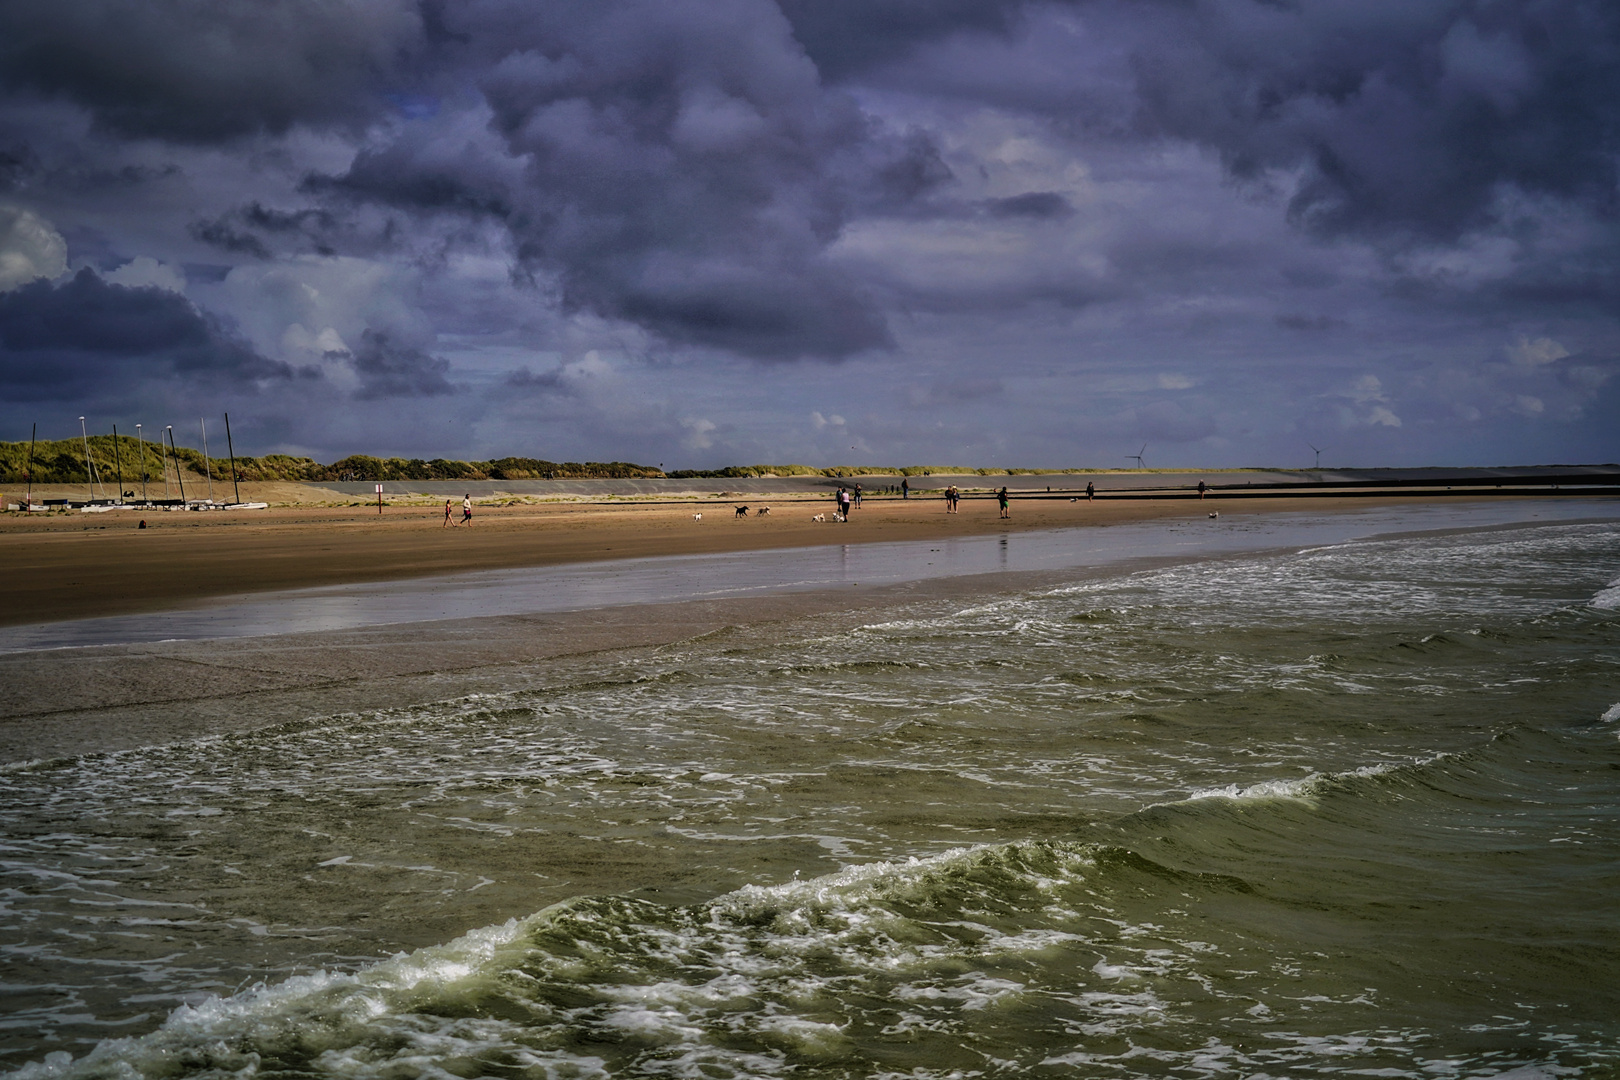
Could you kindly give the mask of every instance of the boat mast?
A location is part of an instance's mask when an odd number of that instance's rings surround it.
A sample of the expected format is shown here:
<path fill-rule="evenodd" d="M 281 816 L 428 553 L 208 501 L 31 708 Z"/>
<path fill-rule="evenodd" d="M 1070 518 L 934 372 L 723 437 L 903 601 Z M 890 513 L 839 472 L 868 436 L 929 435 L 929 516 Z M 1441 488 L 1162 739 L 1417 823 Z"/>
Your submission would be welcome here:
<path fill-rule="evenodd" d="M 182 507 L 187 506 L 180 461 L 172 433 L 172 424 L 166 427 L 169 437 L 170 453 L 174 460 L 176 479 L 180 492 Z"/>
<path fill-rule="evenodd" d="M 27 492 L 27 507 L 32 510 L 32 480 L 31 471 L 35 442 L 37 435 L 37 421 L 32 428 L 27 467 L 25 471 L 25 476 L 28 485 Z"/>
<path fill-rule="evenodd" d="M 116 424 L 112 424 L 113 444 L 115 456 L 115 465 L 118 487 L 115 501 L 116 505 L 123 505 L 124 494 L 121 465 L 121 456 L 118 439 Z"/>
<path fill-rule="evenodd" d="M 142 499 L 143 503 L 149 503 L 147 492 L 147 466 L 144 451 L 144 442 L 142 434 L 142 424 L 137 424 L 138 451 L 141 469 Z"/>
<path fill-rule="evenodd" d="M 93 484 L 94 476 L 93 468 L 85 425 L 85 416 L 78 417 L 81 423 L 81 432 L 87 468 L 87 502 L 94 502 L 94 488 Z"/>
<path fill-rule="evenodd" d="M 167 448 L 164 443 L 162 430 L 160 430 L 160 435 L 159 439 L 160 447 L 160 461 L 162 466 L 165 485 L 165 500 L 168 501 L 171 496 L 168 467 L 167 452 Z"/>
<path fill-rule="evenodd" d="M 211 475 L 211 464 L 209 456 L 206 432 L 206 423 L 204 418 L 200 418 L 200 422 L 204 452 L 205 471 L 208 487 L 208 501 L 212 504 L 213 498 Z"/>
<path fill-rule="evenodd" d="M 238 472 L 234 456 L 234 449 L 232 441 L 228 413 L 225 414 L 225 422 L 227 430 L 228 450 L 231 462 L 233 485 L 235 493 L 235 500 L 237 504 L 241 503 L 239 488 Z"/>

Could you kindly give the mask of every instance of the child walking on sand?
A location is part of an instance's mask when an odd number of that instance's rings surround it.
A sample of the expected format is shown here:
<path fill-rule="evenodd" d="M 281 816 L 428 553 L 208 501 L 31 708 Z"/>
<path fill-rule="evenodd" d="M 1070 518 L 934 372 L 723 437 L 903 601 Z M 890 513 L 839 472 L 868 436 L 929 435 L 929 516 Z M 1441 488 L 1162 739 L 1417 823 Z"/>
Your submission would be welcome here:
<path fill-rule="evenodd" d="M 1000 518 L 1006 519 L 1010 519 L 1010 508 L 1007 488 L 1004 486 L 997 492 L 997 496 L 1000 509 Z"/>
<path fill-rule="evenodd" d="M 444 508 L 444 516 L 443 527 L 450 527 L 452 524 L 452 501 L 447 498 Z"/>

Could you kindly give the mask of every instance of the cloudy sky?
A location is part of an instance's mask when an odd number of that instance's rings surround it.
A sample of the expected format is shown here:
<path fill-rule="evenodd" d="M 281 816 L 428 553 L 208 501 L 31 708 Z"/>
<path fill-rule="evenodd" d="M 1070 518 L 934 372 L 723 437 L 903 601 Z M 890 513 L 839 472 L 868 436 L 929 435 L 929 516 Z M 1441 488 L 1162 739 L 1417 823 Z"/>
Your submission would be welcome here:
<path fill-rule="evenodd" d="M 1144 445 L 1148 466 L 1311 465 L 1375 465 L 1612 462 L 1620 456 L 1620 9 L 1612 0 L 601 0 L 9 0 L 0 7 L 0 439 L 48 436 L 174 424 L 181 443 L 226 410 L 243 452 L 630 460 L 672 468 L 759 462 L 1121 466 Z"/>

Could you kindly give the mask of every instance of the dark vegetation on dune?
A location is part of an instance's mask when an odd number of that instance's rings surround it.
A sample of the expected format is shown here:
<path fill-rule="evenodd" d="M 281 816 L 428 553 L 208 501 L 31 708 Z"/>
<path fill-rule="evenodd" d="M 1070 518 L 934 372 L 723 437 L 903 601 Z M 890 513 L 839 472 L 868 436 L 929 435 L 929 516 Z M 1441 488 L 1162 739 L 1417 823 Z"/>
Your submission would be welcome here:
<path fill-rule="evenodd" d="M 663 471 L 654 467 L 625 462 L 559 462 L 523 457 L 505 457 L 489 461 L 432 460 L 352 455 L 327 465 L 308 457 L 271 454 L 235 458 L 237 478 L 242 481 L 278 481 L 312 483 L 349 481 L 688 478 L 737 478 L 779 476 L 831 476 L 895 475 L 920 476 L 935 474 L 1006 475 L 1097 471 L 1050 469 L 981 469 L 946 466 L 836 466 L 821 468 L 795 464 L 735 466 L 716 469 Z M 121 468 L 125 489 L 140 481 L 144 461 L 145 475 L 162 483 L 163 467 L 158 443 L 121 434 L 116 438 L 105 434 L 88 437 L 90 454 L 102 483 L 115 484 Z M 80 438 L 35 442 L 32 453 L 32 482 L 39 485 L 88 482 L 84 441 Z M 28 481 L 30 446 L 29 442 L 0 442 L 0 482 L 16 484 Z M 181 461 L 188 471 L 202 476 L 208 467 L 216 480 L 230 480 L 230 457 L 208 456 L 191 447 L 178 446 L 168 455 Z"/>
<path fill-rule="evenodd" d="M 622 462 L 554 462 L 530 458 L 508 457 L 491 461 L 429 460 L 352 455 L 327 465 L 310 458 L 281 454 L 235 457 L 237 476 L 241 481 L 329 482 L 351 480 L 488 480 L 663 477 L 659 469 Z M 161 483 L 164 468 L 157 443 L 119 434 L 116 441 L 109 434 L 89 437 L 90 454 L 102 482 L 114 483 L 121 469 L 125 487 L 140 480 L 144 463 L 145 474 Z M 88 482 L 83 439 L 40 441 L 33 447 L 32 480 L 37 484 Z M 25 483 L 29 469 L 29 442 L 0 442 L 0 482 Z M 231 458 L 211 454 L 206 463 L 202 451 L 179 445 L 168 455 L 181 461 L 187 470 L 201 476 L 208 467 L 216 479 L 230 479 Z"/>

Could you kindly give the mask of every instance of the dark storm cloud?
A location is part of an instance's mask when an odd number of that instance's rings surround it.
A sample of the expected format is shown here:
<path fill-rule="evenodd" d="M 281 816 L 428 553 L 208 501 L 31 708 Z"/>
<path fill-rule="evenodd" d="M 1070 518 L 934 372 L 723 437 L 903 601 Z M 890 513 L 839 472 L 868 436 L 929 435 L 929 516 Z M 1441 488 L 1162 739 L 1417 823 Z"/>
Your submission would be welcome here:
<path fill-rule="evenodd" d="M 290 211 L 267 208 L 254 200 L 247 205 L 211 219 L 194 221 L 188 229 L 191 236 L 201 242 L 225 252 L 247 255 L 260 260 L 270 259 L 273 253 L 270 239 L 279 250 L 307 251 L 323 255 L 335 254 L 342 244 L 346 227 L 337 215 L 324 208 L 306 208 Z"/>
<path fill-rule="evenodd" d="M 1067 217 L 1073 213 L 1073 207 L 1061 194 L 1054 192 L 1031 192 L 1020 195 L 989 200 L 984 205 L 992 217 L 1048 219 Z"/>
<path fill-rule="evenodd" d="M 245 383 L 292 379 L 298 374 L 291 366 L 264 358 L 180 295 L 150 287 L 132 288 L 106 282 L 86 268 L 59 286 L 40 280 L 0 295 L 0 395 L 27 400 L 66 400 L 134 385 L 142 381 L 181 377 Z"/>
<path fill-rule="evenodd" d="M 795 35 L 827 78 L 840 79 L 872 66 L 904 56 L 918 46 L 964 31 L 1005 32 L 1015 20 L 1021 4 L 1007 0 L 781 0 L 780 7 L 792 24 Z"/>
<path fill-rule="evenodd" d="M 1130 32 L 1142 130 L 1196 140 L 1217 149 L 1235 176 L 1253 178 L 1272 168 L 1305 170 L 1289 206 L 1294 221 L 1318 233 L 1401 233 L 1447 241 L 1472 228 L 1500 224 L 1504 188 L 1568 199 L 1606 216 L 1615 212 L 1620 126 L 1620 8 L 1606 0 L 1546 0 L 1533 4 L 1470 0 L 1418 5 L 1390 0 L 1320 0 L 1312 3 L 1264 4 L 1248 0 L 1204 0 L 1140 10 Z"/>
<path fill-rule="evenodd" d="M 445 11 L 445 25 L 466 38 L 487 110 L 468 113 L 466 134 L 457 139 L 445 120 L 409 127 L 396 142 L 363 152 L 344 176 L 312 181 L 309 188 L 424 211 L 491 215 L 505 223 L 521 266 L 558 279 L 565 305 L 636 322 L 669 342 L 727 349 L 758 357 L 841 356 L 893 344 L 883 318 L 863 288 L 826 265 L 823 253 L 858 207 L 913 197 L 948 175 L 925 135 L 884 131 L 842 94 L 827 92 L 778 8 L 758 0 L 718 3 L 629 3 L 575 7 L 493 3 Z"/>
<path fill-rule="evenodd" d="M 228 214 L 212 220 L 192 222 L 188 230 L 191 236 L 198 241 L 224 252 L 244 255 L 263 260 L 271 259 L 271 251 L 259 237 L 232 224 Z"/>
<path fill-rule="evenodd" d="M 48 0 L 11 0 L 0 6 L 0 76 L 8 88 L 68 99 L 91 110 L 99 127 L 128 135 L 206 141 L 262 131 L 281 132 L 295 124 L 362 123 L 391 107 L 385 94 L 408 86 L 409 61 L 425 47 L 423 19 L 417 5 L 406 0 L 375 0 L 365 3 L 327 3 L 320 0 L 288 0 L 273 4 L 193 3 L 188 0 L 155 0 L 134 4 L 113 0 L 77 0 L 69 5 Z"/>
<path fill-rule="evenodd" d="M 1542 0 L 1536 3 L 1463 0 L 1418 5 L 1398 0 L 1133 0 L 1073 0 L 1069 3 L 970 6 L 970 16 L 940 22 L 860 51 L 865 68 L 827 68 L 855 81 L 1043 117 L 1083 140 L 1187 139 L 1217 151 L 1232 176 L 1258 181 L 1283 170 L 1294 223 L 1322 235 L 1359 234 L 1450 241 L 1469 229 L 1507 224 L 1501 198 L 1506 189 L 1572 200 L 1599 214 L 1614 214 L 1620 133 L 1620 7 L 1606 0 Z"/>
<path fill-rule="evenodd" d="M 424 397 L 454 394 L 456 388 L 445 378 L 450 369 L 449 362 L 401 340 L 389 332 L 368 328 L 363 332 L 360 347 L 354 351 L 350 362 L 361 383 L 356 397 L 363 399 L 398 397 Z"/>
<path fill-rule="evenodd" d="M 16 142 L 11 145 L 0 147 L 0 192 L 11 191 L 20 187 L 39 171 L 40 167 L 37 155 L 26 142 Z"/>

